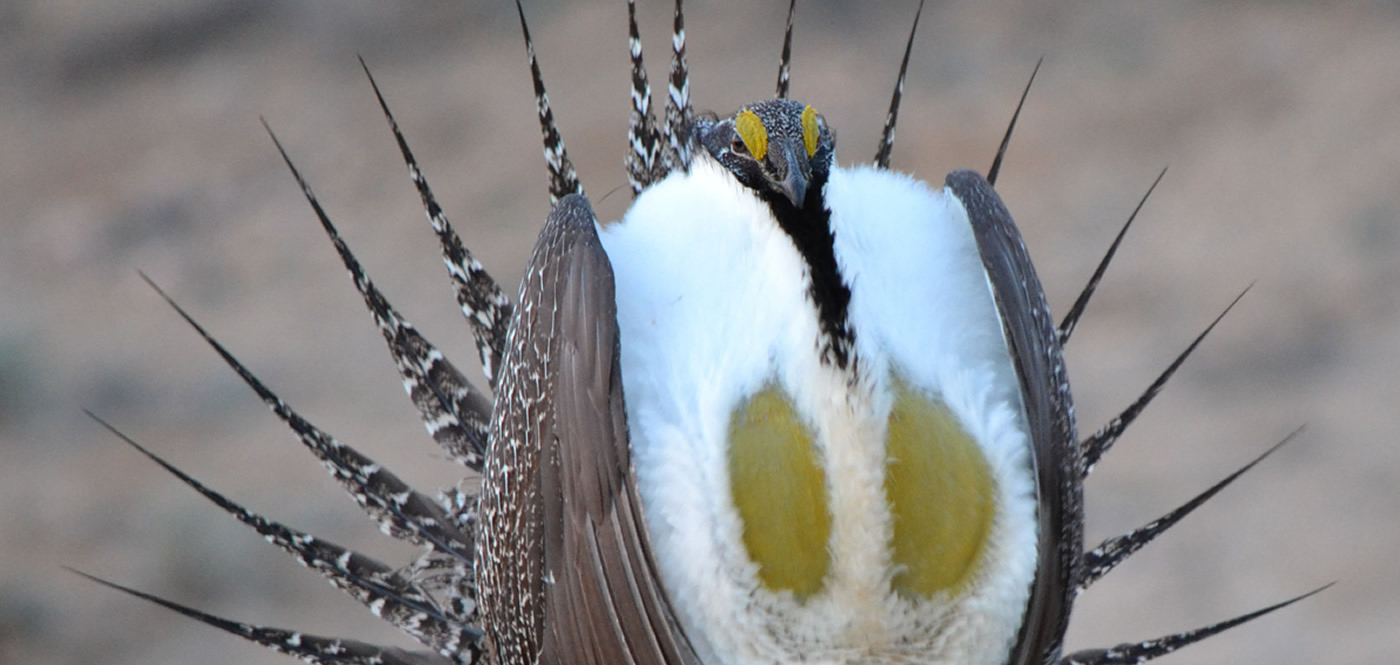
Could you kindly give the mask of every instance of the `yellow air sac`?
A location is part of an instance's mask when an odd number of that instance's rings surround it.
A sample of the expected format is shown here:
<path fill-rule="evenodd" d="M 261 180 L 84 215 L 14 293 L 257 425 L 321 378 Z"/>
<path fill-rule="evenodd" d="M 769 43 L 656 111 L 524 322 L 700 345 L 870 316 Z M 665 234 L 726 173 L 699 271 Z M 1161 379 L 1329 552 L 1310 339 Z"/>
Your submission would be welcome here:
<path fill-rule="evenodd" d="M 775 388 L 766 388 L 738 406 L 732 416 L 729 431 L 728 462 L 732 497 L 743 526 L 742 540 L 752 560 L 759 566 L 758 578 L 765 587 L 774 591 L 788 590 L 800 599 L 820 590 L 830 564 L 828 545 L 831 518 L 827 504 L 826 483 L 810 429 L 802 422 L 785 395 Z"/>
<path fill-rule="evenodd" d="M 970 578 L 987 539 L 994 515 L 994 483 L 986 460 L 978 445 L 963 429 L 946 406 L 910 389 L 902 380 L 894 380 L 895 399 L 889 419 L 887 449 L 889 458 L 884 485 L 893 516 L 892 562 L 898 570 L 893 579 L 893 588 L 902 595 L 927 597 L 942 590 L 956 595 Z"/>

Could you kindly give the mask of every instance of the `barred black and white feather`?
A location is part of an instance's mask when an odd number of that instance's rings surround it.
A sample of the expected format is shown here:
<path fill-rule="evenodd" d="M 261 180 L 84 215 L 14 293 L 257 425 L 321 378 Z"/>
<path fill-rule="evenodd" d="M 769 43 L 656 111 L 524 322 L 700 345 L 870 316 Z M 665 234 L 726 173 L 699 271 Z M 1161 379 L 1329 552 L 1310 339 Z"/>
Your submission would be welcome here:
<path fill-rule="evenodd" d="M 289 426 L 311 453 L 320 460 L 334 479 L 342 485 L 360 507 L 378 523 L 382 532 L 417 545 L 429 545 L 445 554 L 470 562 L 473 552 L 472 537 L 459 531 L 443 507 L 410 487 L 390 471 L 348 445 L 334 438 L 305 419 L 272 391 L 154 282 L 142 273 L 142 277 L 218 354 L 280 419 Z"/>
<path fill-rule="evenodd" d="M 457 656 L 470 653 L 469 646 L 480 642 L 481 633 L 470 624 L 476 620 L 474 612 L 458 616 L 451 606 L 444 607 L 420 584 L 380 561 L 254 513 L 201 483 L 133 440 L 99 417 L 88 413 L 98 423 L 238 520 L 254 529 L 269 542 L 296 558 L 299 563 L 318 572 L 334 586 L 370 609 L 373 614 L 387 621 L 454 662 L 463 662 Z"/>
<path fill-rule="evenodd" d="M 687 170 L 691 161 L 691 126 L 693 122 L 689 70 L 686 55 L 686 36 L 682 0 L 676 0 L 673 13 L 672 56 L 668 79 L 668 99 L 662 136 L 666 144 L 665 163 L 668 170 Z"/>
<path fill-rule="evenodd" d="M 568 194 L 583 194 L 584 190 L 568 154 L 555 120 L 544 84 L 534 45 L 520 0 L 516 3 L 534 89 L 538 117 L 544 144 L 543 154 L 548 169 L 550 202 L 552 206 Z"/>
<path fill-rule="evenodd" d="M 74 570 L 73 572 L 99 584 L 158 605 L 195 620 L 314 665 L 452 665 L 456 662 L 431 651 L 412 651 L 370 644 L 352 639 L 328 637 L 234 621 L 209 614 L 175 602 Z"/>
<path fill-rule="evenodd" d="M 624 160 L 630 184 L 636 195 L 648 186 L 666 176 L 667 169 L 662 156 L 662 140 L 652 105 L 652 91 L 644 65 L 643 48 L 637 22 L 635 0 L 628 0 L 628 44 L 631 67 L 631 109 L 628 139 L 629 149 Z"/>
<path fill-rule="evenodd" d="M 367 65 L 361 58 L 360 63 L 379 103 L 402 155 L 412 181 L 422 200 L 427 218 L 439 240 L 444 263 L 452 280 L 458 304 L 472 331 L 482 368 L 489 385 L 493 386 L 505 352 L 507 329 L 513 309 L 510 299 L 463 243 L 438 203 Z M 464 384 L 459 388 L 454 388 L 451 397 L 453 402 L 461 402 L 469 398 L 470 386 Z M 474 403 L 469 407 L 473 413 L 480 412 L 480 407 Z M 489 401 L 481 414 L 489 416 Z"/>
<path fill-rule="evenodd" d="M 268 129 L 272 140 L 335 248 L 374 319 L 386 343 L 403 382 L 404 389 L 417 408 L 430 434 L 453 460 L 475 471 L 481 470 L 487 446 L 487 425 L 491 409 L 491 400 L 476 389 L 436 347 L 424 337 L 392 307 L 365 272 L 275 135 Z"/>

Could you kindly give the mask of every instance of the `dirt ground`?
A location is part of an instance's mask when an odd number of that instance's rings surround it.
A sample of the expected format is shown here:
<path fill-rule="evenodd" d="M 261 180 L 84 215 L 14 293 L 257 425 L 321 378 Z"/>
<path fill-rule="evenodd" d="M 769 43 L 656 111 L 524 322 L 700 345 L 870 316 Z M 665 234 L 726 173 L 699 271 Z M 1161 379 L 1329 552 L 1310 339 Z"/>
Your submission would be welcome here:
<path fill-rule="evenodd" d="M 475 356 L 426 224 L 355 54 L 368 60 L 449 214 L 490 270 L 513 286 L 548 207 L 537 127 L 513 6 L 503 1 L 385 3 L 366 0 L 147 0 L 116 3 L 11 0 L 0 5 L 0 663 L 286 663 L 290 660 L 75 577 L 68 565 L 237 619 L 407 645 L 406 640 L 84 418 L 88 407 L 229 496 L 291 524 L 400 562 L 409 554 L 380 536 L 288 433 L 136 275 L 145 270 L 307 417 L 424 487 L 449 485 L 456 473 L 427 438 L 360 303 L 258 119 L 277 132 L 374 278 L 402 311 L 461 364 Z M 1045 56 L 999 187 L 1024 232 L 1056 311 L 1064 311 L 1159 168 L 1170 166 L 1068 348 L 1082 433 L 1121 410 L 1240 289 L 1252 289 L 1089 481 L 1089 541 L 1141 525 L 1191 496 L 1303 424 L 1304 435 L 1080 598 L 1068 642 L 1072 650 L 1143 639 L 1230 617 L 1337 580 L 1327 593 L 1166 659 L 1170 663 L 1393 663 L 1400 617 L 1400 448 L 1393 442 L 1400 392 L 1400 6 L 1394 2 L 1257 2 L 972 3 L 929 3 L 915 49 L 893 165 L 936 183 L 953 167 L 986 168 L 1035 59 Z M 600 216 L 618 217 L 629 199 L 621 166 L 628 105 L 623 2 L 527 3 L 557 117 Z M 792 95 L 818 107 L 838 130 L 838 159 L 849 164 L 872 157 L 914 3 L 810 2 L 800 4 Z M 693 4 L 687 8 L 694 100 L 718 112 L 771 94 L 786 2 Z M 667 49 L 668 2 L 642 2 L 643 35 L 657 81 Z"/>

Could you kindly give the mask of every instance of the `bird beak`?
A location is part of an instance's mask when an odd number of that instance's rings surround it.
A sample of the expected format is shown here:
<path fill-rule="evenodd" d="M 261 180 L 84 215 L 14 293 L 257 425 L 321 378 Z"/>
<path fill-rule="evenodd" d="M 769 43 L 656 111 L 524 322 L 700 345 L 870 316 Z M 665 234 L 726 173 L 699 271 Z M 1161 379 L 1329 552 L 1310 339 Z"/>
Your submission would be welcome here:
<path fill-rule="evenodd" d="M 778 177 L 780 189 L 797 209 L 803 207 L 810 178 L 810 169 L 804 148 L 800 142 L 783 141 L 778 145 L 770 147 L 769 159 Z"/>

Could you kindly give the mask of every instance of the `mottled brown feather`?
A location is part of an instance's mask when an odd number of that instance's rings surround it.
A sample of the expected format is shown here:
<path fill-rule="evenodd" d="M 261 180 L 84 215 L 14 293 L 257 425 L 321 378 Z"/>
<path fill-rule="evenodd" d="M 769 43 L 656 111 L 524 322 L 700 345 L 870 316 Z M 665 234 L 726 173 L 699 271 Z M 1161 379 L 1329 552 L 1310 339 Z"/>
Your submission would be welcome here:
<path fill-rule="evenodd" d="M 1019 382 L 1032 442 L 1032 463 L 1038 494 L 1038 556 L 1037 569 L 1022 627 L 1007 663 L 1011 665 L 1038 665 L 1058 659 L 1070 612 L 1083 538 L 1082 474 L 1069 385 L 1056 327 L 1049 313 L 1047 301 L 1021 237 L 1007 209 L 986 179 L 971 170 L 950 172 L 945 182 L 967 211 L 1002 321 L 1004 333 Z"/>
<path fill-rule="evenodd" d="M 484 477 L 481 550 L 476 561 L 483 580 L 482 606 L 486 630 L 499 664 L 681 665 L 698 662 L 676 623 L 656 573 L 632 471 L 620 370 L 613 272 L 597 236 L 592 209 L 581 195 L 561 198 L 540 235 L 522 284 L 493 423 L 493 441 Z"/>

